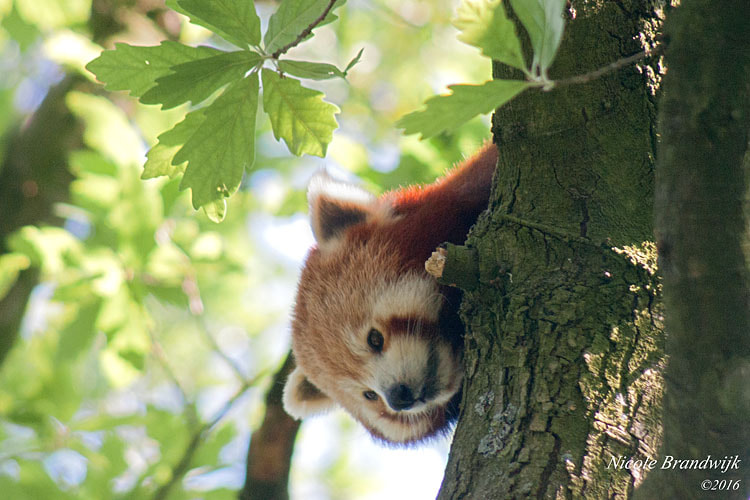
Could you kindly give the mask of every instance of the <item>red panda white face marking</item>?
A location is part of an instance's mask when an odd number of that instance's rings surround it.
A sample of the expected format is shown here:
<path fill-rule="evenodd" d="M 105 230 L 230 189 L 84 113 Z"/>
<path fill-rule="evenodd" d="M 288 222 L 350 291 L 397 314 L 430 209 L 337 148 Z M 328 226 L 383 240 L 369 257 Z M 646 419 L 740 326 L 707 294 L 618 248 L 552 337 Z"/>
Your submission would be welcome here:
<path fill-rule="evenodd" d="M 457 291 L 439 285 L 424 269 L 424 263 L 436 246 L 446 241 L 460 244 L 479 213 L 485 208 L 497 154 L 492 144 L 448 176 L 432 185 L 392 192 L 376 198 L 360 188 L 334 180 L 322 173 L 313 178 L 308 192 L 312 228 L 318 245 L 310 251 L 300 279 L 292 324 L 292 347 L 297 367 L 285 385 L 284 404 L 288 413 L 298 418 L 326 411 L 336 405 L 344 408 L 377 438 L 392 443 L 413 443 L 446 431 L 457 415 L 462 379 L 462 327 L 456 313 L 459 297 Z"/>

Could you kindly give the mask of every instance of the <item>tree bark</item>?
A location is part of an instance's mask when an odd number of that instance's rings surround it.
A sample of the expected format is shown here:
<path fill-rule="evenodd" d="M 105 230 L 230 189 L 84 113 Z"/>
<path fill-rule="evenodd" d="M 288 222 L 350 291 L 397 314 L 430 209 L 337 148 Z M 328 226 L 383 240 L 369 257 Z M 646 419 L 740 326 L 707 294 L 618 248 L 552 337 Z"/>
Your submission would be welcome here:
<path fill-rule="evenodd" d="M 659 162 L 656 197 L 657 234 L 667 316 L 669 365 L 667 370 L 664 415 L 664 442 L 660 464 L 670 456 L 677 460 L 738 458 L 737 467 L 722 472 L 722 468 L 661 469 L 645 483 L 642 498 L 652 498 L 655 491 L 665 498 L 748 498 L 750 494 L 750 283 L 747 254 L 742 252 L 747 230 L 748 170 L 747 157 L 750 121 L 750 2 L 739 0 L 718 3 L 705 0 L 685 0 L 665 24 L 670 43 L 665 59 L 669 69 L 664 81 L 664 99 L 661 105 Z"/>
<path fill-rule="evenodd" d="M 83 146 L 83 127 L 66 107 L 65 98 L 71 90 L 94 92 L 96 87 L 82 76 L 70 73 L 50 89 L 38 109 L 17 129 L 2 139 L 7 142 L 7 150 L 0 169 L 0 254 L 7 252 L 6 238 L 25 225 L 61 224 L 61 220 L 53 214 L 54 204 L 69 200 L 69 184 L 73 178 L 69 171 L 67 157 L 70 152 Z M 0 301 L 0 368 L 6 356 L 15 343 L 29 297 L 38 280 L 38 270 L 31 269 L 22 272 L 11 290 Z M 93 34 L 93 41 L 99 43 L 121 30 L 125 26 L 117 19 L 126 3 L 121 0 L 94 0 L 88 25 Z"/>
<path fill-rule="evenodd" d="M 27 123 L 6 139 L 9 144 L 4 161 L 0 168 L 0 222 L 0 254 L 7 252 L 5 239 L 15 231 L 28 224 L 60 223 L 52 214 L 53 204 L 68 200 L 68 187 L 73 177 L 68 170 L 67 156 L 70 151 L 82 145 L 82 128 L 65 105 L 65 97 L 74 87 L 87 84 L 82 77 L 69 75 L 50 90 L 42 103 Z M 37 281 L 37 270 L 28 270 L 21 273 L 17 282 L 5 297 L 0 300 L 0 365 L 15 342 L 29 295 Z"/>
<path fill-rule="evenodd" d="M 466 245 L 476 249 L 479 286 L 465 293 L 462 314 L 466 326 L 465 381 L 461 413 L 439 498 L 628 498 L 646 474 L 642 468 L 625 466 L 627 459 L 642 460 L 655 456 L 661 437 L 660 417 L 664 337 L 652 229 L 655 142 L 655 95 L 660 76 L 653 66 L 630 66 L 585 84 L 522 95 L 499 110 L 493 118 L 493 130 L 500 156 L 490 208 L 474 228 Z M 655 40 L 665 2 L 643 0 L 602 2 L 573 1 L 561 49 L 550 75 L 556 79 L 583 74 L 636 53 Z M 508 72 L 496 66 L 496 77 L 509 78 Z M 449 251 L 447 266 L 455 262 Z"/>
<path fill-rule="evenodd" d="M 264 419 L 261 425 L 252 435 L 247 455 L 245 484 L 239 494 L 239 500 L 263 500 L 267 499 L 284 500 L 289 499 L 288 482 L 294 443 L 301 422 L 293 419 L 284 410 L 282 401 L 284 385 L 288 376 L 295 367 L 291 351 L 283 365 L 274 376 L 265 400 L 266 408 Z"/>

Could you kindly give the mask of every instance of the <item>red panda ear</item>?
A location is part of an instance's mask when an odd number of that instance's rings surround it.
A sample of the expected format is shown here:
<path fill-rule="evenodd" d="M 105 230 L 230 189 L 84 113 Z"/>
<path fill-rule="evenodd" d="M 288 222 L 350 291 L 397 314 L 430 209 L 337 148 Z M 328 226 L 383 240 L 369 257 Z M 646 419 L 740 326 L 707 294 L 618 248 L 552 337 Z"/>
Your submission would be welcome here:
<path fill-rule="evenodd" d="M 283 403 L 285 411 L 294 418 L 299 419 L 318 414 L 326 413 L 335 407 L 335 403 L 326 395 L 310 382 L 298 366 L 289 376 L 284 388 L 283 399 Z"/>
<path fill-rule="evenodd" d="M 336 180 L 329 176 L 325 170 L 321 170 L 314 175 L 310 182 L 308 189 L 308 199 L 310 208 L 311 224 L 314 236 L 319 246 L 324 247 L 335 240 L 344 231 L 349 227 L 365 220 L 375 211 L 376 199 L 371 193 L 355 185 Z"/>

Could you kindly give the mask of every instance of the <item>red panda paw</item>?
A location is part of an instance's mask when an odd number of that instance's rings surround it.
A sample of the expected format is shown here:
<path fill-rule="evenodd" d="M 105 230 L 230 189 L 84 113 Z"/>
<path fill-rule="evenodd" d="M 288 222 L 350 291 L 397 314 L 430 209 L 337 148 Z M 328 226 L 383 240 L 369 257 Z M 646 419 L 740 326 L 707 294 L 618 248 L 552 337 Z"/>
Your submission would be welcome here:
<path fill-rule="evenodd" d="M 431 275 L 436 278 L 441 278 L 445 267 L 447 252 L 444 248 L 438 247 L 431 255 L 425 263 L 425 270 Z"/>

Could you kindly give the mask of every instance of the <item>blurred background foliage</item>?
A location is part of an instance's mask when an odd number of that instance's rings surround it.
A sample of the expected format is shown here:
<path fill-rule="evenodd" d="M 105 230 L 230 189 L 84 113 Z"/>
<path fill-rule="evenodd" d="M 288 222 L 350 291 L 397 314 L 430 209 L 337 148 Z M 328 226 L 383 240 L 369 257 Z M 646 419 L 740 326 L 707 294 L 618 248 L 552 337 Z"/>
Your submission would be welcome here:
<path fill-rule="evenodd" d="M 106 93 L 82 67 L 117 41 L 150 46 L 164 39 L 211 45 L 222 43 L 154 0 L 0 0 L 0 419 L 0 497 L 12 499 L 193 498 L 234 498 L 243 481 L 245 455 L 251 433 L 263 417 L 263 395 L 288 349 L 288 323 L 297 272 L 312 239 L 306 221 L 305 181 L 322 165 L 345 177 L 356 175 L 375 192 L 415 182 L 429 182 L 489 137 L 487 119 L 475 119 L 458 133 L 423 142 L 399 134 L 392 124 L 450 83 L 485 81 L 490 75 L 489 62 L 474 49 L 457 42 L 450 21 L 456 2 L 449 0 L 351 0 L 338 12 L 340 20 L 318 30 L 312 41 L 291 51 L 301 59 L 333 62 L 342 67 L 363 47 L 362 61 L 345 81 L 307 82 L 340 107 L 339 125 L 325 159 L 293 157 L 274 140 L 268 123 L 259 119 L 255 171 L 246 173 L 241 191 L 231 198 L 227 218 L 218 226 L 191 208 L 188 193 L 178 191 L 179 179 L 140 180 L 145 154 L 158 134 L 183 118 L 186 106 L 163 112 L 156 106 L 144 106 L 122 93 Z M 434 498 L 442 473 L 447 443 L 422 451 L 380 449 L 347 417 L 337 414 L 306 423 L 298 439 L 292 472 L 292 493 L 294 498 Z M 255 1 L 264 24 L 277 4 Z"/>

